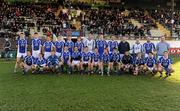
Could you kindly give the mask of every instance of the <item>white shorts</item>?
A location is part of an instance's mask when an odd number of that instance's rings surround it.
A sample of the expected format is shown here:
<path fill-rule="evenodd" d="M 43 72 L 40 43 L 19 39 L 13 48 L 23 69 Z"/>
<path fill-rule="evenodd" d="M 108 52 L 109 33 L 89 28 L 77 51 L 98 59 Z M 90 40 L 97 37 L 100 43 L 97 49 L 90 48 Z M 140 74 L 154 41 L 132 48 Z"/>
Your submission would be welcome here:
<path fill-rule="evenodd" d="M 44 54 L 44 58 L 47 59 L 48 59 L 48 58 L 51 54 L 51 52 L 45 52 Z"/>
<path fill-rule="evenodd" d="M 41 67 L 46 67 L 46 64 L 42 64 L 42 65 L 39 66 Z M 39 65 L 35 65 L 36 69 L 38 66 Z"/>
<path fill-rule="evenodd" d="M 83 64 L 88 64 L 88 61 L 83 61 Z"/>
<path fill-rule="evenodd" d="M 147 66 L 148 70 L 153 71 L 154 69 L 154 67 L 148 67 Z"/>
<path fill-rule="evenodd" d="M 17 55 L 17 59 L 18 58 L 24 57 L 23 58 L 28 54 L 26 53 L 19 53 L 18 51 Z"/>
<path fill-rule="evenodd" d="M 55 54 L 58 58 L 61 57 L 61 53 L 57 52 Z"/>
<path fill-rule="evenodd" d="M 32 50 L 32 55 L 34 58 L 38 58 L 40 53 L 40 50 L 35 51 L 33 50 Z"/>
<path fill-rule="evenodd" d="M 77 65 L 81 62 L 80 61 L 76 61 L 74 60 L 73 59 L 72 64 Z"/>
<path fill-rule="evenodd" d="M 26 64 L 24 64 L 24 67 L 26 71 L 32 70 L 30 69 L 33 67 Z"/>

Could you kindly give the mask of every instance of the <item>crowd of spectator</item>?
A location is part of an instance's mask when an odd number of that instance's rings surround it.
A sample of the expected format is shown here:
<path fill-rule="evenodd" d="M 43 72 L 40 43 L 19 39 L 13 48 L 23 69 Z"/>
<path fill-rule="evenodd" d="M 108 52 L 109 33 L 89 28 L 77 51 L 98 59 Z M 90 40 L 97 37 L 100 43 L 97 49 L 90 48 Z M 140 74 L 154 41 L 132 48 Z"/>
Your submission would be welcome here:
<path fill-rule="evenodd" d="M 170 30 L 172 28 L 175 30 L 178 26 L 179 24 L 180 26 L 180 15 L 179 17 L 180 13 L 180 12 L 177 11 L 173 12 L 173 20 L 172 17 L 172 11 L 169 9 L 162 9 L 158 10 L 151 10 L 150 13 L 151 11 L 151 16 L 156 20 L 158 21 L 168 29 Z"/>
<path fill-rule="evenodd" d="M 9 31 L 14 32 L 22 31 L 26 30 L 28 36 L 31 27 L 36 27 L 39 32 L 42 28 L 44 33 L 49 30 L 57 34 L 61 32 L 62 30 L 67 29 L 82 30 L 91 32 L 96 34 L 101 33 L 105 34 L 118 35 L 125 36 L 123 35 L 136 36 L 151 36 L 150 30 L 153 28 L 157 28 L 156 24 L 150 16 L 145 13 L 146 11 L 142 9 L 128 9 L 128 14 L 126 13 L 124 8 L 108 8 L 92 9 L 90 5 L 81 2 L 74 4 L 68 2 L 60 6 L 56 4 L 52 5 L 53 4 L 31 4 L 21 3 L 9 4 L 2 2 L 0 4 L 1 9 L 0 18 L 0 29 Z M 159 11 L 151 11 L 151 15 L 154 19 L 159 20 L 160 23 L 165 24 L 165 26 L 170 27 L 171 25 L 170 13 L 166 13 L 166 11 Z M 130 19 L 134 19 L 140 22 L 143 25 L 140 27 L 134 26 Z M 174 17 L 174 24 L 179 24 L 179 14 L 175 12 Z M 48 28 L 45 27 L 48 26 Z"/>

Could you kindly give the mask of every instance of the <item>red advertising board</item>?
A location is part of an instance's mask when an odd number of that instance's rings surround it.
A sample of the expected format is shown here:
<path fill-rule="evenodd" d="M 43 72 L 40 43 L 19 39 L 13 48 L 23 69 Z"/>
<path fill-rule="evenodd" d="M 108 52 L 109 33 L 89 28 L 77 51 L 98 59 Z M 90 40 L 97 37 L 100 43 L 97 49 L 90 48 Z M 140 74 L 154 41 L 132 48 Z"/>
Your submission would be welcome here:
<path fill-rule="evenodd" d="M 169 52 L 170 50 L 170 54 L 175 55 L 180 54 L 180 48 L 170 48 Z"/>

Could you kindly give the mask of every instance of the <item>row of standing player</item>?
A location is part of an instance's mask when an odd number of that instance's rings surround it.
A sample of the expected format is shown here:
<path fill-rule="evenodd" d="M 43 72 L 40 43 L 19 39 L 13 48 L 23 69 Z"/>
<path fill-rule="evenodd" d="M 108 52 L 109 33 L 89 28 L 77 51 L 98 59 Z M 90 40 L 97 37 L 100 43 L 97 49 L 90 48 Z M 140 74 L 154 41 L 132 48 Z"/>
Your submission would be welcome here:
<path fill-rule="evenodd" d="M 133 75 L 137 75 L 139 71 L 136 70 L 143 69 L 144 72 L 144 69 L 148 69 L 152 72 L 154 72 L 157 68 L 157 67 L 151 68 L 146 67 L 142 68 L 141 64 L 141 68 L 135 67 L 139 63 L 135 64 L 134 60 L 135 62 L 136 58 L 131 60 L 131 56 L 128 58 L 125 57 L 130 54 L 125 54 L 125 56 L 122 55 L 123 54 L 118 54 L 120 59 L 118 59 L 114 60 L 114 55 L 111 53 L 117 52 L 116 49 L 118 44 L 117 41 L 113 40 L 108 42 L 108 44 L 104 39 L 103 41 L 103 36 L 100 36 L 99 40 L 95 43 L 96 48 L 95 49 L 95 53 L 97 50 L 97 52 L 101 59 L 95 62 L 91 61 L 92 57 L 92 51 L 89 51 L 88 46 L 84 46 L 83 41 L 82 43 L 81 38 L 78 38 L 78 40 L 75 44 L 71 41 L 71 37 L 68 37 L 68 39 L 65 43 L 64 40 L 60 37 L 59 36 L 58 41 L 52 42 L 50 37 L 47 37 L 47 42 L 46 40 L 43 45 L 42 47 L 42 42 L 39 38 L 38 40 L 38 35 L 39 34 L 35 33 L 34 38 L 31 43 L 32 47 L 32 56 L 35 58 L 39 58 L 39 54 L 44 51 L 44 58 L 49 61 L 49 57 L 52 57 L 52 50 L 55 49 L 55 54 L 59 59 L 59 57 L 63 58 L 57 61 L 64 61 L 57 64 L 60 66 L 67 64 L 71 70 L 75 65 L 76 67 L 77 65 L 78 69 L 83 70 L 83 66 L 87 64 L 88 68 L 88 72 L 91 73 L 93 72 L 93 66 L 95 65 L 99 67 L 98 69 L 100 70 L 102 75 L 103 75 L 103 66 L 108 64 L 108 76 L 112 69 L 113 69 L 113 65 L 117 64 L 118 68 L 118 73 L 124 69 L 130 70 L 135 73 Z M 19 65 L 20 59 L 21 57 L 25 57 L 26 56 L 27 48 L 27 42 L 24 37 L 24 33 L 20 33 L 20 38 L 17 43 L 18 49 L 17 58 L 17 62 L 15 68 L 15 73 L 18 65 Z M 161 70 L 165 68 L 167 75 L 170 75 L 172 68 L 170 68 L 172 63 L 171 59 L 169 57 L 164 60 L 165 57 L 161 57 L 161 59 L 163 58 L 161 65 L 162 66 Z M 153 54 L 151 52 L 153 49 L 153 44 L 147 44 L 150 46 L 147 48 L 146 55 L 147 58 L 147 51 L 149 55 Z M 68 55 L 70 59 L 71 58 L 69 62 L 65 63 L 64 62 L 65 56 Z M 78 57 L 78 59 L 75 56 L 73 59 L 73 55 L 74 56 L 78 55 L 74 53 L 74 49 L 82 55 Z M 137 47 L 133 49 L 139 50 L 143 47 Z M 151 64 L 155 64 L 156 64 L 156 60 L 154 59 Z M 123 57 L 124 58 L 128 60 L 124 60 L 128 63 L 123 63 Z M 149 64 L 146 59 L 146 62 L 143 63 L 144 65 L 146 64 L 144 63 Z M 88 60 L 84 60 L 82 59 L 89 58 Z M 158 67 L 159 71 L 161 67 Z M 140 62 L 145 61 L 144 59 Z M 142 54 L 138 52 L 138 54 L 140 54 L 141 55 Z M 106 46 L 107 47 L 109 48 L 107 50 Z M 126 53 L 129 53 L 127 50 Z M 83 47 L 85 50 L 83 51 Z M 129 64 L 127 61 L 129 60 Z M 49 64 L 50 62 L 46 63 Z M 91 54 L 87 54 L 89 53 L 91 53 Z M 67 54 L 66 52 L 67 49 Z M 82 51 L 83 53 L 81 54 Z M 90 58 L 90 62 L 89 61 Z"/>

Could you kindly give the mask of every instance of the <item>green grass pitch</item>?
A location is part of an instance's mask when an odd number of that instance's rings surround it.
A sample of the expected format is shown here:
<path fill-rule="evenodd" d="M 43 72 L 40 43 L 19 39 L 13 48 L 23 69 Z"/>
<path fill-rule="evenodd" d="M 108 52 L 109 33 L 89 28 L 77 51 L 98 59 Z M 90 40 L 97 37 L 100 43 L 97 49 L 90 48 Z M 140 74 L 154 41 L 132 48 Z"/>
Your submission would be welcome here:
<path fill-rule="evenodd" d="M 56 75 L 27 75 L 23 76 L 21 73 L 15 74 L 12 73 L 15 62 L 11 61 L 9 62 L 1 60 L 0 65 L 0 111 L 180 111 L 180 59 L 176 58 L 174 64 L 174 68 L 176 72 L 170 77 L 166 79 L 159 78 L 159 75 L 154 77 L 141 75 L 136 77 L 131 75 L 114 76 L 108 77 L 106 76 L 102 77 L 98 75 L 83 75 L 85 76 L 77 75 L 64 75 L 60 76 Z"/>

